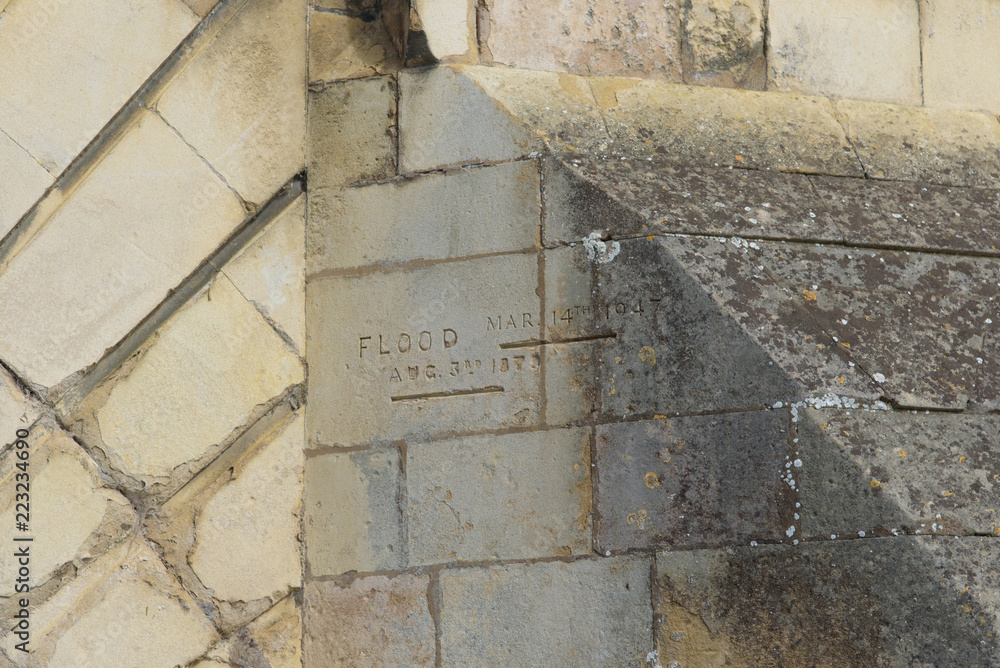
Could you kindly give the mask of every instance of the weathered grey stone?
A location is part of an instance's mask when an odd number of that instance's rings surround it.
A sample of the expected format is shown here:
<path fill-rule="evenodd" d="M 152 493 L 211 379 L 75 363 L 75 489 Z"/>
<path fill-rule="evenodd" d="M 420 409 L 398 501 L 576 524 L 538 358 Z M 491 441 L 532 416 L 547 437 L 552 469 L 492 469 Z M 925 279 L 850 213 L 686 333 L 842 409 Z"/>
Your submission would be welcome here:
<path fill-rule="evenodd" d="M 498 64 L 527 69 L 601 75 L 640 76 L 671 81 L 680 81 L 680 35 L 677 3 L 614 2 L 607 0 L 576 4 L 570 3 L 551 5 L 543 11 L 525 0 L 493 0 L 490 5 L 489 22 L 486 45 L 494 61 Z"/>
<path fill-rule="evenodd" d="M 996 507 L 1000 480 L 993 472 L 1000 469 L 1000 422 L 992 415 L 930 415 L 875 411 L 806 411 L 799 412 L 795 477 L 801 488 L 801 534 L 803 538 L 882 536 L 898 532 L 914 534 L 992 534 L 1000 529 L 1000 508 Z"/>
<path fill-rule="evenodd" d="M 991 666 L 1000 659 L 996 642 L 998 615 L 997 587 L 1000 556 L 995 538 L 902 537 L 813 543 L 794 547 L 774 545 L 713 550 L 658 553 L 656 560 L 660 586 L 658 658 L 660 665 L 739 666 Z"/>
<path fill-rule="evenodd" d="M 537 141 L 492 99 L 458 70 L 446 67 L 434 67 L 418 70 L 407 70 L 399 74 L 400 171 L 405 172 L 425 171 L 451 165 L 455 166 L 515 159 L 527 154 Z"/>
<path fill-rule="evenodd" d="M 768 6 L 769 55 L 768 60 L 769 88 L 773 90 L 917 105 L 921 104 L 921 57 L 919 33 L 919 12 L 917 4 L 908 0 L 883 0 L 879 2 L 860 0 L 770 0 Z"/>
<path fill-rule="evenodd" d="M 618 551 L 661 545 L 715 545 L 744 544 L 750 540 L 775 541 L 783 539 L 794 505 L 794 492 L 780 478 L 789 454 L 788 417 L 786 411 L 768 410 L 752 412 L 681 418 L 602 425 L 598 427 L 596 445 L 598 517 L 596 532 L 598 549 Z"/>
<path fill-rule="evenodd" d="M 441 572 L 441 603 L 440 622 L 442 666 L 522 666 L 539 665 L 568 668 L 583 665 L 599 667 L 641 666 L 652 648 L 650 593 L 649 589 L 650 565 L 646 558 L 623 557 L 608 559 L 509 565 L 475 569 L 447 569 Z"/>
<path fill-rule="evenodd" d="M 590 433 L 585 428 L 479 436 L 412 445 L 408 449 L 406 470 L 407 488 L 407 528 L 410 562 L 415 565 L 443 562 L 534 558 L 588 553 L 591 548 L 590 523 L 591 506 L 590 465 Z"/>
<path fill-rule="evenodd" d="M 311 189 L 340 186 L 350 182 L 380 180 L 396 174 L 396 84 L 392 77 L 372 77 L 363 79 L 335 82 L 322 90 L 309 92 L 308 170 Z"/>
<path fill-rule="evenodd" d="M 404 538 L 401 512 L 396 500 L 400 492 L 400 458 L 397 449 L 338 452 L 308 456 L 306 460 L 304 505 L 307 572 L 313 576 L 334 575 L 352 571 L 371 572 L 405 567 Z"/>
<path fill-rule="evenodd" d="M 614 142 L 609 146 L 612 154 L 629 158 L 669 156 L 673 161 L 692 166 L 728 166 L 789 172 L 820 173 L 861 177 L 861 169 L 829 100 L 822 98 L 714 88 L 683 86 L 629 79 L 593 78 L 592 87 Z"/>
<path fill-rule="evenodd" d="M 308 582 L 305 589 L 304 664 L 306 668 L 385 666 L 435 666 L 435 630 L 428 600 L 429 577 L 425 575 L 403 575 L 392 577 L 374 576 L 357 579 L 347 586 L 321 581 Z"/>
<path fill-rule="evenodd" d="M 934 185 L 829 177 L 813 176 L 808 178 L 824 208 L 832 218 L 848 243 L 917 249 L 960 251 L 980 253 L 1000 253 L 1000 234 L 985 222 L 1000 219 L 1000 191 L 977 188 L 942 187 Z"/>
<path fill-rule="evenodd" d="M 987 319 L 992 312 L 988 299 L 995 293 L 1000 269 L 999 261 L 885 251 L 764 244 L 760 260 L 792 294 L 800 296 L 811 317 L 893 400 L 904 406 L 963 408 L 968 400 L 981 352 Z"/>
<path fill-rule="evenodd" d="M 503 255 L 380 274 L 323 278 L 322 272 L 311 276 L 307 285 L 307 323 L 310 366 L 310 404 L 321 408 L 308 411 L 307 433 L 310 445 L 352 445 L 474 432 L 480 430 L 536 425 L 539 413 L 539 352 L 521 344 L 539 335 L 538 261 L 533 253 Z"/>
<path fill-rule="evenodd" d="M 426 38 L 429 50 L 437 60 L 460 61 L 475 61 L 477 54 L 477 3 L 472 0 L 414 0 L 413 7 L 419 18 L 420 26 Z"/>
<path fill-rule="evenodd" d="M 1000 125 L 994 116 L 978 113 L 902 106 L 847 100 L 836 102 L 837 113 L 843 120 L 848 134 L 864 167 L 866 175 L 871 178 L 893 180 L 910 180 L 959 186 L 996 187 L 1000 184 L 1000 163 L 996 160 L 1000 147 Z"/>
<path fill-rule="evenodd" d="M 402 181 L 346 189 L 311 191 L 310 199 L 308 272 L 419 260 L 433 260 L 529 249 L 534 247 L 539 223 L 538 165 L 534 160 L 454 172 L 429 174 Z"/>
<path fill-rule="evenodd" d="M 843 236 L 807 177 L 794 174 L 780 174 L 764 171 L 687 167 L 659 158 L 652 160 L 614 160 L 564 154 L 556 158 L 546 158 L 544 172 L 546 221 L 544 226 L 545 244 L 580 240 L 594 230 L 615 238 L 649 234 L 680 233 L 748 236 L 752 238 L 770 238 L 841 241 Z M 839 179 L 853 184 L 858 179 Z"/>
<path fill-rule="evenodd" d="M 765 9 L 763 0 L 689 0 L 683 4 L 683 45 L 682 58 L 684 73 L 684 82 L 689 84 L 721 86 L 759 90 L 764 90 L 766 82 L 766 71 L 764 51 L 764 27 Z"/>

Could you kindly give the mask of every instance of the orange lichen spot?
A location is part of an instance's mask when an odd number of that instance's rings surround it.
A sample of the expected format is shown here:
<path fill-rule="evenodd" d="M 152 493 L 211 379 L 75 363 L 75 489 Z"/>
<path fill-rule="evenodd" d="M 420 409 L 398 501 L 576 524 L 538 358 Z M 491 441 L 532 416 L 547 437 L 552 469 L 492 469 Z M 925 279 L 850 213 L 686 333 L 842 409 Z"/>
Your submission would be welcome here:
<path fill-rule="evenodd" d="M 742 163 L 744 162 L 744 158 L 742 156 L 738 155 L 736 155 L 735 158 L 736 161 L 740 163 Z"/>
<path fill-rule="evenodd" d="M 851 348 L 851 344 L 845 342 L 841 342 L 841 345 L 846 348 Z"/>
<path fill-rule="evenodd" d="M 815 293 L 807 289 L 803 289 L 802 293 L 804 296 L 806 301 L 816 301 L 817 297 Z"/>
<path fill-rule="evenodd" d="M 639 360 L 652 366 L 656 365 L 656 354 L 654 349 L 650 346 L 642 346 L 638 352 Z"/>
<path fill-rule="evenodd" d="M 943 494 L 944 497 L 947 497 L 954 496 L 954 493 L 948 490 L 945 490 Z"/>
<path fill-rule="evenodd" d="M 966 457 L 964 456 L 960 456 L 959 459 L 959 463 L 963 463 L 965 461 Z"/>
<path fill-rule="evenodd" d="M 898 453 L 898 457 L 903 458 L 904 458 L 907 456 L 905 450 L 901 449 L 900 449 Z"/>
<path fill-rule="evenodd" d="M 827 422 L 819 426 L 820 429 L 826 429 L 829 425 L 829 423 Z"/>
<path fill-rule="evenodd" d="M 657 488 L 660 484 L 658 477 L 655 472 L 647 472 L 644 476 L 644 484 L 647 489 L 653 489 Z"/>
<path fill-rule="evenodd" d="M 646 238 L 646 240 L 650 242 L 654 240 L 654 236 L 653 234 L 649 234 Z"/>
<path fill-rule="evenodd" d="M 837 376 L 835 380 L 840 384 L 844 384 L 846 380 L 847 379 L 843 376 Z"/>
<path fill-rule="evenodd" d="M 1000 526 L 998 526 L 995 530 L 994 528 L 993 535 L 996 536 L 1000 536 Z"/>
<path fill-rule="evenodd" d="M 664 420 L 668 419 L 668 416 L 660 414 L 654 414 L 653 419 L 654 421 L 659 420 Z"/>
<path fill-rule="evenodd" d="M 876 479 L 872 479 L 869 485 L 873 488 L 878 488 L 882 485 L 880 481 Z"/>

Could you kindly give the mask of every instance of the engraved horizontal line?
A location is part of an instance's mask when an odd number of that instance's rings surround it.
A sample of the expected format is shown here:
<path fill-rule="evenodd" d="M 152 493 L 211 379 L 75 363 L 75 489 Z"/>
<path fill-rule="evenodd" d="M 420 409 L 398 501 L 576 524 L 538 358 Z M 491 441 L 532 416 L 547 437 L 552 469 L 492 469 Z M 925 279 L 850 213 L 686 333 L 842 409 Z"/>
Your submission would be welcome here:
<path fill-rule="evenodd" d="M 487 386 L 487 387 L 465 390 L 460 390 L 395 396 L 391 397 L 391 402 L 410 401 L 425 399 L 467 396 L 502 393 L 506 390 L 500 386 Z"/>
<path fill-rule="evenodd" d="M 506 350 L 510 349 L 529 348 L 555 344 L 562 344 L 593 341 L 600 340 L 613 339 L 617 338 L 617 333 L 613 332 L 576 337 L 572 337 L 561 339 L 544 340 L 536 339 L 504 343 L 499 344 L 500 349 Z"/>

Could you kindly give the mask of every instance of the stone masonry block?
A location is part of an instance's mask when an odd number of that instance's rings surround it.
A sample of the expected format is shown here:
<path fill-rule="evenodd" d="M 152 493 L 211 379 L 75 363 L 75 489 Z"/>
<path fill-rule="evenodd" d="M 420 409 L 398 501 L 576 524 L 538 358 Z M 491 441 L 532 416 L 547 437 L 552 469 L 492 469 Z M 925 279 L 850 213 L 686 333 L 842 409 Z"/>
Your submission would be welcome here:
<path fill-rule="evenodd" d="M 303 364 L 225 276 L 220 276 L 211 286 L 173 316 L 160 329 L 140 353 L 87 397 L 74 414 L 74 426 L 85 442 L 98 449 L 126 487 L 159 497 L 172 493 L 215 456 L 231 435 L 286 389 L 303 381 Z"/>
<path fill-rule="evenodd" d="M 772 0 L 768 6 L 769 54 L 769 86 L 779 91 L 917 105 L 921 104 L 921 63 L 918 3 L 911 0 Z"/>
<path fill-rule="evenodd" d="M 360 78 L 389 73 L 397 68 L 398 60 L 391 40 L 382 21 L 364 21 L 359 18 L 326 12 L 311 11 L 309 17 L 309 82 Z"/>
<path fill-rule="evenodd" d="M 0 132 L 0 238 L 8 232 L 53 182 L 53 177 L 30 155 L 6 135 Z"/>
<path fill-rule="evenodd" d="M 766 83 L 764 44 L 765 3 L 761 0 L 691 0 L 683 3 L 682 26 L 684 48 L 682 54 L 685 83 L 763 90 Z"/>
<path fill-rule="evenodd" d="M 435 631 L 428 599 L 429 576 L 423 575 L 401 575 L 390 577 L 380 575 L 356 579 L 348 586 L 326 581 L 308 582 L 305 589 L 306 613 L 304 633 L 305 668 L 381 666 L 398 666 L 429 667 L 435 664 Z"/>
<path fill-rule="evenodd" d="M 525 0 L 492 0 L 489 15 L 489 31 L 486 35 L 486 45 L 495 63 L 517 68 L 597 75 L 635 76 L 674 81 L 680 81 L 680 31 L 677 2 L 643 3 L 602 0 L 586 3 L 564 3 L 548 6 L 545 12 Z"/>
<path fill-rule="evenodd" d="M 75 372 L 96 362 L 108 348 L 117 343 L 219 244 L 245 216 L 239 200 L 167 125 L 152 113 L 143 113 L 134 127 L 47 222 L 26 247 L 13 258 L 0 278 L 0 318 L 19 325 L 0 332 L 0 356 L 30 382 L 50 388 Z"/>
<path fill-rule="evenodd" d="M 538 336 L 538 272 L 536 255 L 517 253 L 382 273 L 324 277 L 322 272 L 310 276 L 307 286 L 307 331 L 310 360 L 309 405 L 318 406 L 307 413 L 308 446 L 350 446 L 401 439 L 416 440 L 483 430 L 537 425 L 540 378 L 540 356 L 523 342 Z"/>
<path fill-rule="evenodd" d="M 931 0 L 923 2 L 921 34 L 922 40 L 924 102 L 927 106 L 979 110 L 1000 114 L 1000 5 L 994 0 Z"/>
<path fill-rule="evenodd" d="M 248 202 L 261 204 L 305 165 L 305 118 L 306 76 L 304 54 L 306 50 L 306 5 L 304 0 L 250 0 L 183 72 L 158 101 L 157 110 L 226 180 Z"/>
<path fill-rule="evenodd" d="M 0 128 L 55 175 L 63 170 L 195 26 L 199 18 L 179 0 L 23 0 L 6 7 L 0 35 Z"/>
<path fill-rule="evenodd" d="M 534 558 L 588 553 L 591 549 L 590 530 L 591 497 L 590 482 L 590 430 L 577 428 L 490 436 L 477 436 L 412 445 L 407 450 L 407 522 L 410 560 L 413 565 L 446 562 Z"/>
<path fill-rule="evenodd" d="M 533 160 L 440 174 L 429 174 L 402 181 L 337 190 L 327 189 L 310 192 L 309 247 L 308 270 L 310 274 L 320 271 L 415 260 L 433 260 L 529 249 L 534 246 L 539 222 L 538 165 Z"/>
<path fill-rule="evenodd" d="M 335 575 L 353 571 L 368 572 L 400 569 L 406 566 L 402 517 L 399 505 L 401 467 L 398 450 L 393 448 L 384 450 L 335 452 L 308 455 L 305 468 L 305 534 L 307 549 L 307 573 L 312 576 Z"/>
<path fill-rule="evenodd" d="M 583 665 L 606 668 L 642 665 L 652 649 L 650 586 L 650 564 L 646 558 L 625 557 L 608 559 L 509 565 L 470 569 L 447 569 L 441 572 L 441 666 L 483 667 L 500 665 L 521 666 L 539 665 L 567 667 Z"/>
<path fill-rule="evenodd" d="M 381 180 L 396 174 L 396 83 L 392 77 L 372 77 L 358 80 L 335 82 L 320 91 L 310 91 L 308 98 L 309 103 L 308 168 L 310 189 L 340 186 L 349 182 Z"/>

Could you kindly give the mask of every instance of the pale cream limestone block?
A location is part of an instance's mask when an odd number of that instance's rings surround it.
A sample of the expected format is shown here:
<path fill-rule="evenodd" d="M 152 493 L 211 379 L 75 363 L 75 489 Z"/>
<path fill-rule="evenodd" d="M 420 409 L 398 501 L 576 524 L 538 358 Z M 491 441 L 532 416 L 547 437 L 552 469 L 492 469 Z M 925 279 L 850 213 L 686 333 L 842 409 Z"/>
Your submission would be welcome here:
<path fill-rule="evenodd" d="M 301 196 L 264 229 L 237 257 L 224 266 L 223 271 L 244 297 L 252 303 L 265 317 L 290 338 L 299 353 L 304 352 L 305 340 L 304 303 L 305 255 L 305 196 Z"/>
<path fill-rule="evenodd" d="M 199 17 L 179 0 L 19 0 L 6 8 L 0 28 L 0 127 L 55 175 L 62 171 L 196 25 Z"/>
<path fill-rule="evenodd" d="M 258 204 L 265 202 L 285 182 L 304 167 L 306 71 L 306 0 L 250 0 L 222 30 L 211 43 L 184 71 L 159 100 L 157 108 L 164 117 L 226 180 L 245 200 Z"/>
<path fill-rule="evenodd" d="M 18 385 L 14 378 L 4 369 L 0 368 L 0 441 L 4 444 L 12 442 L 16 437 L 15 433 L 17 429 L 26 429 L 35 422 L 41 413 L 41 404 L 33 397 L 27 394 Z"/>
<path fill-rule="evenodd" d="M 237 197 L 214 176 L 208 167 L 155 114 L 143 113 L 136 125 L 96 168 L 92 174 L 54 214 L 0 276 L 0 321 L 18 324 L 0 330 L 0 356 L 29 381 L 49 388 L 98 360 L 108 348 L 118 342 L 184 278 L 243 220 L 245 213 Z"/>
<path fill-rule="evenodd" d="M 125 538 L 137 519 L 131 505 L 120 493 L 106 485 L 94 460 L 63 431 L 51 425 L 35 425 L 26 439 L 29 464 L 25 472 L 15 466 L 24 460 L 18 457 L 19 448 L 8 449 L 0 459 L 0 521 L 7 527 L 15 527 L 16 503 L 18 493 L 26 493 L 29 504 L 29 532 L 14 534 L 34 537 L 31 547 L 31 587 L 36 588 L 46 582 L 64 565 L 70 563 L 79 568 L 104 552 L 111 545 Z M 18 569 L 14 549 L 0 551 L 0 573 L 4 574 L 3 596 L 11 595 L 14 587 L 7 577 Z M 5 441 L 15 439 L 15 432 L 3 436 Z"/>
<path fill-rule="evenodd" d="M 0 239 L 4 236 L 30 208 L 54 179 L 43 167 L 4 133 L 0 131 Z"/>
<path fill-rule="evenodd" d="M 242 647 L 247 646 L 263 655 L 271 668 L 302 668 L 302 610 L 293 597 L 289 595 L 247 626 L 246 642 L 238 635 L 235 654 L 250 653 Z"/>
<path fill-rule="evenodd" d="M 186 5 L 199 16 L 202 17 L 206 16 L 214 7 L 218 2 L 218 0 L 183 0 Z"/>
<path fill-rule="evenodd" d="M 297 418 L 257 454 L 226 484 L 213 495 L 197 515 L 195 522 L 195 545 L 188 561 L 200 580 L 217 598 L 233 601 L 250 601 L 267 597 L 279 598 L 301 583 L 301 557 L 298 536 L 302 485 L 303 419 Z"/>
<path fill-rule="evenodd" d="M 19 661 L 18 665 L 87 668 L 104 668 L 109 665 L 167 668 L 191 662 L 204 653 L 218 638 L 217 632 L 192 598 L 167 571 L 155 553 L 138 537 L 117 546 L 85 568 L 50 599 L 32 611 L 32 653 L 28 655 L 15 651 L 10 633 L 6 633 L 2 641 L 5 652 Z"/>
<path fill-rule="evenodd" d="M 681 79 L 680 57 L 681 41 L 677 1 L 645 2 L 641 0 L 593 0 L 589 2 L 563 2 L 541 5 L 525 0 L 492 0 L 487 46 L 496 63 L 519 68 L 602 75 L 639 76 L 677 82 Z"/>
<path fill-rule="evenodd" d="M 990 111 L 1000 115 L 1000 3 L 995 0 L 928 0 L 922 4 L 923 76 L 924 102 L 927 106 Z"/>
<path fill-rule="evenodd" d="M 768 9 L 769 55 L 769 88 L 781 91 L 917 105 L 921 104 L 919 20 L 918 3 L 912 0 L 771 0 Z"/>
<path fill-rule="evenodd" d="M 462 59 L 465 55 L 476 55 L 476 14 L 475 3 L 469 0 L 414 0 L 415 7 L 432 54 L 438 59 Z"/>
<path fill-rule="evenodd" d="M 79 410 L 84 417 L 92 412 L 100 443 L 93 443 L 104 452 L 111 466 L 125 475 L 125 484 L 147 490 L 156 483 L 169 491 L 192 476 L 216 453 L 219 445 L 250 418 L 255 408 L 303 380 L 303 364 L 225 276 L 220 276 L 213 284 L 163 325 L 142 355 L 125 374 L 112 378 L 92 395 L 93 407 L 84 404 Z"/>

